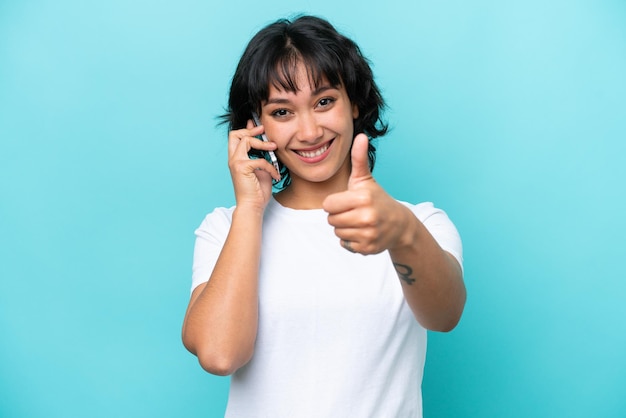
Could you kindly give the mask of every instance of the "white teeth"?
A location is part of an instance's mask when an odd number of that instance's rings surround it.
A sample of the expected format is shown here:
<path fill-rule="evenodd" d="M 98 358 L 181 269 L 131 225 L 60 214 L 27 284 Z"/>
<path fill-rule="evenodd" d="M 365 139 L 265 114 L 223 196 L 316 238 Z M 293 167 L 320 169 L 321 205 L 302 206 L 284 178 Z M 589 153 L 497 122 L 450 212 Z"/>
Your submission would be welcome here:
<path fill-rule="evenodd" d="M 312 151 L 296 151 L 298 154 L 306 158 L 311 158 L 316 157 L 322 154 L 328 149 L 329 145 L 327 144 L 316 150 Z"/>

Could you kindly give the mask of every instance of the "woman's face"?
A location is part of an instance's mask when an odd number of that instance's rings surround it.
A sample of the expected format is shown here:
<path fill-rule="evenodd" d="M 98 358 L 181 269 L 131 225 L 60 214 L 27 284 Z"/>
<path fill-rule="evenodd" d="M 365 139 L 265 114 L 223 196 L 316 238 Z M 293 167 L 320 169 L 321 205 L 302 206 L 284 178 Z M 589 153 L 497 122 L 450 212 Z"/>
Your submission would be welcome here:
<path fill-rule="evenodd" d="M 296 93 L 278 89 L 270 84 L 268 101 L 262 103 L 262 111 L 261 120 L 268 138 L 278 146 L 276 153 L 279 159 L 289 170 L 292 182 L 290 187 L 312 186 L 314 182 L 317 186 L 327 185 L 334 188 L 345 188 L 350 174 L 350 150 L 354 135 L 353 122 L 358 115 L 357 107 L 351 104 L 344 86 L 332 87 L 324 77 L 317 88 L 311 85 L 305 66 L 298 64 L 296 81 L 299 89 Z"/>

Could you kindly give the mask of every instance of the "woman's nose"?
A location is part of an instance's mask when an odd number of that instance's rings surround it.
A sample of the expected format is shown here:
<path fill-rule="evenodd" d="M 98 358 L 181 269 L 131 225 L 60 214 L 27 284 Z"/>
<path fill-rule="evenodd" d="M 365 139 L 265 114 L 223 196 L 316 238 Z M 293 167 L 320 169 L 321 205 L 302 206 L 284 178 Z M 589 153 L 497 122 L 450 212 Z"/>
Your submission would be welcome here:
<path fill-rule="evenodd" d="M 297 139 L 303 142 L 314 142 L 318 139 L 323 135 L 323 130 L 316 117 L 314 113 L 304 113 L 300 115 L 298 123 L 298 134 Z"/>

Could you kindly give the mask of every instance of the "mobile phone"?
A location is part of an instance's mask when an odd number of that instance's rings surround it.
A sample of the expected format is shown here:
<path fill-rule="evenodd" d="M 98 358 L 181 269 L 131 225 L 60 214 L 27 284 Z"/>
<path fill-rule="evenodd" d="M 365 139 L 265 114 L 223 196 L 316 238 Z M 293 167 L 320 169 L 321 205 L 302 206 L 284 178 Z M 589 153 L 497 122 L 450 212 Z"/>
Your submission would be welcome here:
<path fill-rule="evenodd" d="M 248 155 L 252 158 L 264 158 L 273 164 L 277 171 L 280 173 L 280 168 L 278 163 L 278 159 L 273 151 L 264 151 L 251 149 Z M 256 112 L 252 111 L 252 119 L 255 126 L 261 125 L 260 120 Z M 265 142 L 270 142 L 264 132 L 259 138 Z"/>

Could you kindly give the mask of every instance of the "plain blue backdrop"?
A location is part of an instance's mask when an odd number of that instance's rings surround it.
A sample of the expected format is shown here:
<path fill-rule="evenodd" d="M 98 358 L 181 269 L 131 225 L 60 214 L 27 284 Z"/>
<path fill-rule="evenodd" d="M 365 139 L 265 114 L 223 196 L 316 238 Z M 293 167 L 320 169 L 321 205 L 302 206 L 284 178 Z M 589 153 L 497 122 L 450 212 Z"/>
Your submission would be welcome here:
<path fill-rule="evenodd" d="M 226 162 L 226 132 L 215 123 L 225 104 L 229 80 L 245 44 L 258 29 L 277 18 L 304 11 L 325 17 L 358 42 L 369 59 L 390 107 L 387 116 L 394 130 L 380 142 L 375 178 L 397 198 L 415 202 L 428 200 L 445 209 L 458 227 L 464 240 L 468 303 L 461 324 L 450 334 L 430 333 L 424 388 L 425 417 L 626 417 L 626 276 L 624 272 L 626 214 L 626 3 L 622 0 L 430 1 L 265 1 L 156 1 L 0 0 L 0 417 L 222 417 L 229 379 L 207 375 L 180 343 L 180 329 L 189 294 L 194 229 L 213 207 L 234 204 Z"/>

